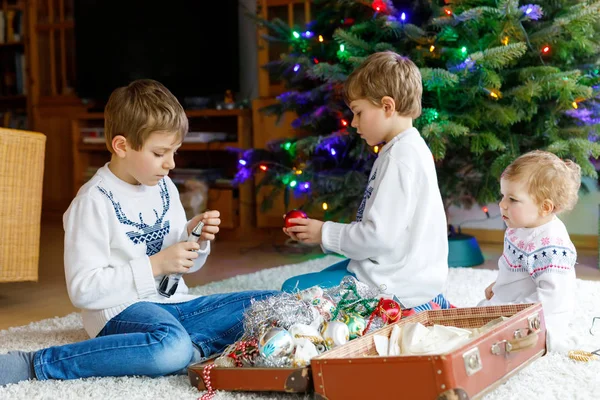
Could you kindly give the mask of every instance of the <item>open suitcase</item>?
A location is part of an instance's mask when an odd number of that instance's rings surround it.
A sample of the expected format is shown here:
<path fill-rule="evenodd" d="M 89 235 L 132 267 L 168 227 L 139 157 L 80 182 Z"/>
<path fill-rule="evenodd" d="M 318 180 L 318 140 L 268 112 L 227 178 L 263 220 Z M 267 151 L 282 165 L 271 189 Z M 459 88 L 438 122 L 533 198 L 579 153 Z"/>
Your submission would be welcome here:
<path fill-rule="evenodd" d="M 546 330 L 541 304 L 511 305 L 426 311 L 396 322 L 401 325 L 412 322 L 419 322 L 426 326 L 436 324 L 466 328 L 478 328 L 499 317 L 509 317 L 490 330 L 448 353 L 423 356 L 402 355 L 382 357 L 377 355 L 373 339 L 374 335 L 390 336 L 393 324 L 326 352 L 311 360 L 311 366 L 303 368 L 228 368 L 214 367 L 209 372 L 212 389 L 230 391 L 269 391 L 298 393 L 315 392 L 315 398 L 332 400 L 358 398 L 380 399 L 400 397 L 410 399 L 465 400 L 478 398 L 545 353 L 546 349 Z M 191 384 L 201 390 L 206 390 L 203 377 L 207 363 L 191 365 L 188 372 Z"/>
<path fill-rule="evenodd" d="M 388 336 L 392 329 L 390 325 L 350 342 L 346 345 L 331 350 L 311 360 L 316 398 L 332 400 L 355 398 L 369 398 L 376 399 L 393 398 L 397 395 L 407 399 L 416 400 L 423 399 L 456 400 L 476 399 L 505 381 L 512 375 L 546 352 L 546 332 L 541 303 L 520 305 L 498 306 L 427 311 L 399 321 L 401 325 L 410 322 L 419 322 L 426 326 L 437 324 L 462 328 L 478 328 L 501 316 L 510 318 L 448 353 L 422 356 L 407 355 L 379 357 L 375 349 L 373 334 Z M 355 382 L 358 378 L 361 383 L 348 385 L 349 377 Z"/>

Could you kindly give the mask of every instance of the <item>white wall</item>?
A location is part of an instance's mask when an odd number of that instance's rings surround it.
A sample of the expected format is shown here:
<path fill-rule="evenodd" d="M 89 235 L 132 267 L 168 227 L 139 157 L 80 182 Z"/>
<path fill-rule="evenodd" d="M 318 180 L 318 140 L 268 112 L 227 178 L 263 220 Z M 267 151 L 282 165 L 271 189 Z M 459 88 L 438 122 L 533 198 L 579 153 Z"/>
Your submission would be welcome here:
<path fill-rule="evenodd" d="M 594 179 L 585 177 L 583 180 L 591 191 L 586 194 L 580 193 L 578 204 L 572 211 L 563 213 L 559 215 L 560 219 L 564 222 L 570 234 L 594 235 L 598 235 L 599 221 L 600 192 Z M 476 229 L 504 230 L 505 226 L 500 217 L 487 219 L 481 208 L 477 207 L 467 210 L 455 207 L 451 207 L 449 211 L 449 223 L 453 224 L 455 227 L 464 221 L 476 219 L 484 219 L 483 221 L 477 222 L 466 222 L 461 225 L 462 229 L 466 227 Z M 490 217 L 499 215 L 499 207 L 497 203 L 488 205 Z"/>

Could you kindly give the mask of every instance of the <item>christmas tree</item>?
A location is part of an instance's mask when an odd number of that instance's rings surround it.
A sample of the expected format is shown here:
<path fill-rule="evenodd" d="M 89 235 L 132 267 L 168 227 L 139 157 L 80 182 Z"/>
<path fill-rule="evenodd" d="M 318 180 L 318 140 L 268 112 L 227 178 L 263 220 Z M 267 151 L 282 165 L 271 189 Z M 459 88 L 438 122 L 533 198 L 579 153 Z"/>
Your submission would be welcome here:
<path fill-rule="evenodd" d="M 304 209 L 308 211 L 317 207 L 327 210 L 328 217 L 344 220 L 352 219 L 364 191 L 369 172 L 380 146 L 369 148 L 350 126 L 353 117 L 342 96 L 344 78 L 371 53 L 390 50 L 409 57 L 420 67 L 424 86 L 422 115 L 414 121 L 435 157 L 439 184 L 446 207 L 454 204 L 468 207 L 497 201 L 499 194 L 498 179 L 504 168 L 520 154 L 535 149 L 544 149 L 579 163 L 585 176 L 598 176 L 589 158 L 600 157 L 600 145 L 591 139 L 597 136 L 600 119 L 594 99 L 598 94 L 598 28 L 600 1 L 542 0 L 532 4 L 520 4 L 515 0 L 446 0 L 442 4 L 423 0 L 403 3 L 399 1 L 315 0 L 315 20 L 305 27 L 290 27 L 282 21 L 259 21 L 269 29 L 268 40 L 288 43 L 290 52 L 264 67 L 285 82 L 287 91 L 278 97 L 278 103 L 261 111 L 278 116 L 290 110 L 298 115 L 292 125 L 298 136 L 293 140 L 272 141 L 267 149 L 252 149 L 242 152 L 237 177 L 238 182 L 255 176 L 271 191 L 262 207 L 267 207 L 280 192 L 305 198 Z"/>

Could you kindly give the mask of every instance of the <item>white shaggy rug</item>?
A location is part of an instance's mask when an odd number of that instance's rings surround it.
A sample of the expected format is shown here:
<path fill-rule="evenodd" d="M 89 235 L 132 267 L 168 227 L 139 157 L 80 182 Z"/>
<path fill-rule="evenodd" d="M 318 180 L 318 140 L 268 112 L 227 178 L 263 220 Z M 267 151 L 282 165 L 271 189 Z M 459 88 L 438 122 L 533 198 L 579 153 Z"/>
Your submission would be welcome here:
<path fill-rule="evenodd" d="M 130 377 L 120 378 L 94 378 L 66 381 L 29 381 L 0 388 L 0 399 L 145 399 L 197 399 L 202 393 L 190 385 L 187 376 L 161 378 Z M 570 360 L 566 355 L 551 353 L 535 362 L 485 397 L 486 400 L 500 400 L 534 398 L 545 399 L 600 399 L 600 361 L 581 363 Z M 50 346 L 69 343 L 86 339 L 78 312 L 62 318 L 54 318 L 0 331 L 0 353 L 15 349 L 31 351 Z M 312 261 L 270 269 L 247 275 L 239 276 L 192 289 L 194 294 L 202 294 L 257 289 L 278 289 L 284 280 L 294 275 L 317 271 L 340 260 L 334 256 L 327 256 Z M 573 332 L 580 338 L 579 348 L 590 351 L 600 348 L 600 334 L 593 336 L 588 333 L 592 318 L 600 315 L 600 282 L 578 280 L 578 294 L 579 308 L 575 313 L 572 325 Z M 482 298 L 485 287 L 495 278 L 496 272 L 486 270 L 454 268 L 450 270 L 447 295 L 448 299 L 457 306 L 473 306 Z M 216 392 L 215 400 L 228 399 L 275 399 L 280 400 L 303 399 L 312 397 L 284 394 Z"/>

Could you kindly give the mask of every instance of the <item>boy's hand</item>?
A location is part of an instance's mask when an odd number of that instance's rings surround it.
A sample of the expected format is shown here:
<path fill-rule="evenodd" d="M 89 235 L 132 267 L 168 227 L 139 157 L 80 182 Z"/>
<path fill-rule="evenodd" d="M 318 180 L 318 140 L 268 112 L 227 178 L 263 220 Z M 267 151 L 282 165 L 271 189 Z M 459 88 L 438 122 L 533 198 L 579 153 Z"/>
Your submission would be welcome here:
<path fill-rule="evenodd" d="M 153 275 L 155 276 L 172 274 L 177 273 L 187 273 L 188 269 L 193 266 L 193 260 L 199 256 L 196 251 L 200 249 L 200 245 L 195 242 L 179 242 L 149 257 L 152 268 Z"/>
<path fill-rule="evenodd" d="M 487 300 L 490 300 L 493 296 L 494 294 L 492 289 L 495 283 L 496 282 L 492 282 L 485 290 L 485 296 Z"/>
<path fill-rule="evenodd" d="M 324 222 L 319 220 L 307 218 L 293 218 L 288 221 L 296 225 L 289 228 L 283 228 L 283 232 L 295 240 L 308 244 L 322 244 L 321 232 Z"/>
<path fill-rule="evenodd" d="M 216 210 L 208 210 L 194 217 L 187 226 L 188 237 L 192 230 L 200 221 L 204 222 L 204 226 L 199 240 L 215 240 L 215 234 L 219 232 L 219 226 L 221 222 L 220 218 L 220 212 Z"/>

